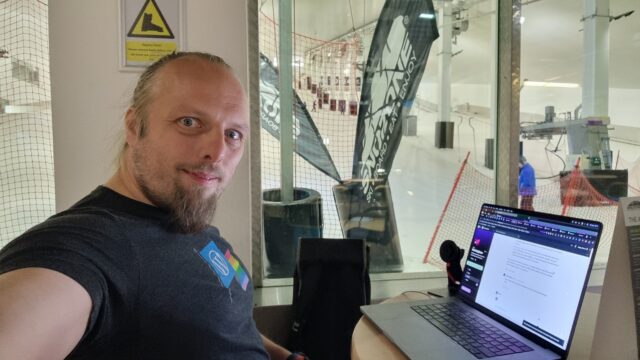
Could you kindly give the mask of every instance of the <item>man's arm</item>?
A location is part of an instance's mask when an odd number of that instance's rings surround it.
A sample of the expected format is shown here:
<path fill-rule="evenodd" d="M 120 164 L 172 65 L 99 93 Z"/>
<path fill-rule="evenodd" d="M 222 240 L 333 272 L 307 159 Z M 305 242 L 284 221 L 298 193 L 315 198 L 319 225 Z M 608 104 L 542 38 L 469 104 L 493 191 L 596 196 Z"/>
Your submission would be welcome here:
<path fill-rule="evenodd" d="M 289 355 L 291 355 L 290 351 L 272 341 L 263 335 L 261 335 L 263 340 L 264 345 L 266 350 L 270 356 L 271 359 L 276 360 L 286 360 Z"/>
<path fill-rule="evenodd" d="M 85 332 L 92 306 L 92 301 L 87 291 L 78 283 L 64 274 L 44 268 L 25 268 L 0 275 L 0 359 L 64 359 L 75 347 Z"/>

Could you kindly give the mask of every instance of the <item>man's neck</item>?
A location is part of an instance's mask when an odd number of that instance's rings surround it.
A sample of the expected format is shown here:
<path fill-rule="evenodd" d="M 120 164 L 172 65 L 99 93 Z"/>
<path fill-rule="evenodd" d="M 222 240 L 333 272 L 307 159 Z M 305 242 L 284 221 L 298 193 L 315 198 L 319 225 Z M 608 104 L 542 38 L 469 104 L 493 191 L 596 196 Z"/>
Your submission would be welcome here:
<path fill-rule="evenodd" d="M 127 197 L 140 202 L 155 206 L 155 205 L 148 200 L 137 186 L 135 186 L 135 180 L 132 175 L 121 166 L 116 172 L 104 185 L 106 187 L 118 193 L 123 196 Z"/>

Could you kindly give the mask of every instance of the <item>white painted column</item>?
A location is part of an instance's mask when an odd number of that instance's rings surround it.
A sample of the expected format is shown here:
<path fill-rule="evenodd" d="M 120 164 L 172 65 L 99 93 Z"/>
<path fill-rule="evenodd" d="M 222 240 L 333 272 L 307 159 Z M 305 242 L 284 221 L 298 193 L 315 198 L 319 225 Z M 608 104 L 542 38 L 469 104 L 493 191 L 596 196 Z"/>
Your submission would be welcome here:
<path fill-rule="evenodd" d="M 582 100 L 582 117 L 600 116 L 608 116 L 608 103 L 609 81 L 608 75 L 609 69 L 609 0 L 585 0 L 584 7 L 583 47 L 584 57 Z"/>
<path fill-rule="evenodd" d="M 490 49 L 491 53 L 490 88 L 490 134 L 495 140 L 497 136 L 497 128 L 498 100 L 498 20 L 497 1 L 493 3 L 494 10 L 491 16 L 491 32 Z"/>
<path fill-rule="evenodd" d="M 281 193 L 280 201 L 285 204 L 289 203 L 294 200 L 293 189 L 293 150 L 294 146 L 293 139 L 293 100 L 292 77 L 292 21 L 291 0 L 279 0 L 279 80 L 280 102 L 280 113 L 281 177 Z"/>
<path fill-rule="evenodd" d="M 439 19 L 442 26 L 440 33 L 441 49 L 439 67 L 439 90 L 438 96 L 439 121 L 450 121 L 451 97 L 451 71 L 452 43 L 453 19 L 451 15 L 451 2 L 445 1 L 439 11 Z"/>

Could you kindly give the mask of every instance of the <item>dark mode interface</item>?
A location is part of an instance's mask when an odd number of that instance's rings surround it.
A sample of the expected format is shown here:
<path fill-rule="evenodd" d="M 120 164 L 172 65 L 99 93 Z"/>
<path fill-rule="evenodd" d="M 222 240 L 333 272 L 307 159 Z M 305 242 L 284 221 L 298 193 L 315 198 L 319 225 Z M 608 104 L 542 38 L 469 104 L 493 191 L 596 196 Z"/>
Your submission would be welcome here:
<path fill-rule="evenodd" d="M 465 297 L 509 320 L 530 332 L 565 350 L 569 338 L 593 253 L 599 234 L 600 227 L 598 223 L 574 219 L 540 217 L 521 213 L 515 210 L 484 205 L 479 218 L 466 264 L 460 290 Z"/>

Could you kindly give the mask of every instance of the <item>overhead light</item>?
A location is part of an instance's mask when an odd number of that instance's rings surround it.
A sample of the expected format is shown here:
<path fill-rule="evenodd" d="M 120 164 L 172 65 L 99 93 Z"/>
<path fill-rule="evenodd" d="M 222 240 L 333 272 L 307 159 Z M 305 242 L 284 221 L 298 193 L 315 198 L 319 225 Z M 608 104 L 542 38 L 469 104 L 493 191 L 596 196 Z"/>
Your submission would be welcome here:
<path fill-rule="evenodd" d="M 525 80 L 523 84 L 524 86 L 543 87 L 569 88 L 580 88 L 579 84 L 575 83 L 569 83 L 551 82 L 547 82 L 531 81 Z"/>
<path fill-rule="evenodd" d="M 419 16 L 419 18 L 426 19 L 433 19 L 435 18 L 435 14 L 431 13 L 421 13 Z"/>
<path fill-rule="evenodd" d="M 523 16 L 521 16 L 519 20 L 519 22 L 521 25 L 525 23 L 525 17 Z"/>

